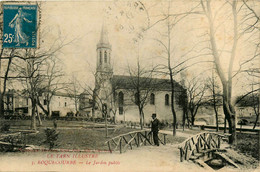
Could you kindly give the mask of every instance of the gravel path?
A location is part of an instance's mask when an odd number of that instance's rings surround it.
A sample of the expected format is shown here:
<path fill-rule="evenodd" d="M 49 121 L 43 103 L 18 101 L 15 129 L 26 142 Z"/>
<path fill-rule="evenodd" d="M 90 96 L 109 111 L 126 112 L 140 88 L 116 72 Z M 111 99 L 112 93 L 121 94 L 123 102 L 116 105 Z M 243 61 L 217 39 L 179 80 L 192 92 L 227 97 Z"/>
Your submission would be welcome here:
<path fill-rule="evenodd" d="M 12 153 L 6 153 L 1 155 L 1 159 L 0 164 L 1 170 L 8 171 L 50 171 L 48 170 L 57 171 L 200 171 L 203 169 L 194 163 L 182 162 L 182 164 L 179 160 L 179 153 L 176 145 L 168 145 L 166 146 L 149 146 L 137 148 L 133 150 L 129 150 L 123 154 L 115 153 L 111 154 L 107 153 L 69 153 L 65 152 L 61 153 L 51 152 L 34 152 Z M 62 164 L 64 165 L 56 164 L 47 164 L 51 161 L 59 162 L 63 160 L 68 161 L 72 161 L 77 160 L 75 165 Z M 106 162 L 106 164 L 95 164 L 95 160 L 97 162 Z M 91 158 L 90 159 L 89 155 L 93 155 L 97 157 Z M 58 156 L 62 154 L 66 156 L 62 158 Z M 87 164 L 88 161 L 91 164 Z"/>

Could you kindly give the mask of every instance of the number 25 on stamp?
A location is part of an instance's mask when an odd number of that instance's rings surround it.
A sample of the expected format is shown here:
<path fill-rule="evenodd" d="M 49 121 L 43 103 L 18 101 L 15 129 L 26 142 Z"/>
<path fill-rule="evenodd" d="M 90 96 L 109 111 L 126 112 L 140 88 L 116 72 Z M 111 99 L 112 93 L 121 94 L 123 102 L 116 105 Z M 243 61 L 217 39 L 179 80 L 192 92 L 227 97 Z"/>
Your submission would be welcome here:
<path fill-rule="evenodd" d="M 3 48 L 36 48 L 37 46 L 37 5 L 24 5 L 20 4 L 14 5 L 9 4 L 11 5 L 4 4 L 3 7 Z"/>

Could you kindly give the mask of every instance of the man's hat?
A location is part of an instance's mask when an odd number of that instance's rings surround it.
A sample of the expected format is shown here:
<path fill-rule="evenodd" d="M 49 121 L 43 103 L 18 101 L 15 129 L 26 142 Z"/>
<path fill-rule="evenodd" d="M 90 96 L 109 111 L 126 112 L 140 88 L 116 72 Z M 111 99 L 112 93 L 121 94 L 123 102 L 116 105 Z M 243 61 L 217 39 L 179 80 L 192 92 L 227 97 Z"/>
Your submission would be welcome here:
<path fill-rule="evenodd" d="M 154 113 L 151 115 L 156 117 L 156 113 Z"/>

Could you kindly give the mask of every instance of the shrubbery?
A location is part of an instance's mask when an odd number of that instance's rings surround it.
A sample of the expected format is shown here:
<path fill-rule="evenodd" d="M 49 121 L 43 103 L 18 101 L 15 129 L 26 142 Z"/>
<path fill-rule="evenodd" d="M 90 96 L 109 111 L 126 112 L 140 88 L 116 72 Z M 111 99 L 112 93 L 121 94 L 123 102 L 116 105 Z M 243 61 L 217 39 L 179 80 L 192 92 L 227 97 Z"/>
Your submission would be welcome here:
<path fill-rule="evenodd" d="M 0 151 L 3 152 L 10 152 L 15 151 L 15 148 L 21 147 L 21 145 L 23 142 L 20 134 L 18 135 L 9 135 L 5 137 L 2 139 L 0 140 L 7 143 L 10 143 L 10 145 L 5 145 L 1 146 Z"/>
<path fill-rule="evenodd" d="M 248 154 L 257 159 L 259 158 L 258 149 L 259 149 L 257 145 L 259 144 L 258 142 L 258 138 L 259 136 L 255 134 L 239 133 L 237 133 L 237 142 L 236 147 L 240 152 Z"/>
<path fill-rule="evenodd" d="M 1 132 L 5 132 L 9 131 L 10 127 L 10 124 L 4 124 L 1 128 Z"/>
<path fill-rule="evenodd" d="M 45 139 L 44 143 L 49 144 L 49 148 L 50 150 L 55 146 L 57 146 L 56 141 L 57 143 L 59 132 L 58 132 L 54 129 L 48 128 L 44 130 L 46 137 L 46 141 Z"/>

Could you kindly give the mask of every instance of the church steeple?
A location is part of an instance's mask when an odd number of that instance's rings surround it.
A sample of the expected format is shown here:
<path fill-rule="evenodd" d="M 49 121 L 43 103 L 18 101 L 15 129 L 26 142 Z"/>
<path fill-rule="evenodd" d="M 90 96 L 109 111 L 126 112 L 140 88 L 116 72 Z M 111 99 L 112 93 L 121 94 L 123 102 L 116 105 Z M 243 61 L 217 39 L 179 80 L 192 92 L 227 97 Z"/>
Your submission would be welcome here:
<path fill-rule="evenodd" d="M 111 46 L 108 39 L 108 33 L 105 24 L 103 23 L 100 36 L 100 39 L 97 45 L 97 66 L 96 71 L 103 72 L 107 72 L 111 73 L 113 69 L 112 70 L 111 59 Z"/>
<path fill-rule="evenodd" d="M 107 29 L 104 23 L 103 23 L 101 31 L 100 39 L 98 45 L 97 43 L 97 48 L 103 48 L 101 47 L 106 48 L 112 49 L 111 48 L 111 46 L 108 39 L 108 34 Z"/>
<path fill-rule="evenodd" d="M 104 24 L 103 22 L 101 33 L 99 44 L 109 44 L 108 37 L 107 29 L 105 25 Z"/>
<path fill-rule="evenodd" d="M 97 50 L 96 48 L 97 54 L 97 62 L 95 78 L 95 96 L 99 97 L 98 101 L 95 103 L 97 103 L 97 107 L 106 107 L 107 111 L 107 113 L 108 117 L 110 112 L 112 99 L 113 98 L 112 89 L 112 85 L 113 69 L 111 59 L 111 46 L 108 40 L 108 33 L 106 28 L 104 24 L 103 25 L 101 31 L 100 39 L 98 43 L 97 44 Z M 102 113 L 102 109 L 99 109 L 97 113 L 97 114 L 101 115 L 105 115 Z"/>

